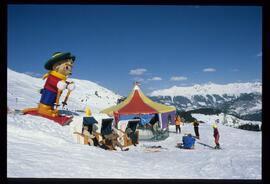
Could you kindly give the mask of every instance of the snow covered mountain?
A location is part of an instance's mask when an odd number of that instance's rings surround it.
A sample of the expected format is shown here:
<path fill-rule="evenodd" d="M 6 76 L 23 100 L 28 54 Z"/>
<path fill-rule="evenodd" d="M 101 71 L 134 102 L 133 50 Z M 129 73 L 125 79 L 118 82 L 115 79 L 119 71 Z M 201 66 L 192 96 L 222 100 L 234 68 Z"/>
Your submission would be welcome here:
<path fill-rule="evenodd" d="M 74 111 L 78 110 L 80 111 L 84 111 L 85 107 L 89 106 L 93 113 L 98 112 L 103 109 L 116 104 L 118 100 L 121 96 L 91 81 L 69 78 L 68 81 L 74 81 L 76 88 L 71 94 L 69 98 L 67 108 Z M 21 109 L 33 107 L 37 107 L 41 96 L 39 92 L 41 88 L 42 89 L 45 82 L 41 78 L 37 78 L 21 73 L 16 72 L 10 69 L 7 70 L 8 76 L 7 94 L 8 102 L 8 107 L 12 109 Z M 59 101 L 62 102 L 66 95 L 64 91 Z"/>
<path fill-rule="evenodd" d="M 200 108 L 214 108 L 221 109 L 224 113 L 232 114 L 240 118 L 250 120 L 261 120 L 262 98 L 262 84 L 258 82 L 253 83 L 232 83 L 224 85 L 210 83 L 202 85 L 196 85 L 188 87 L 181 87 L 173 86 L 172 88 L 153 91 L 149 95 L 153 100 L 168 104 L 169 105 L 174 105 L 177 109 L 182 110 L 190 110 Z"/>

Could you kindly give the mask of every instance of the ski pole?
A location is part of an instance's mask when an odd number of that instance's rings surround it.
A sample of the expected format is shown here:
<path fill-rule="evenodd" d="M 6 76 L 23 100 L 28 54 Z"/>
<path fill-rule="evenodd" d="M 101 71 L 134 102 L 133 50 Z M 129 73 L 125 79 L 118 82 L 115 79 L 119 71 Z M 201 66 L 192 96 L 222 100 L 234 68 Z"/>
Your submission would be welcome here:
<path fill-rule="evenodd" d="M 62 103 L 62 107 L 63 109 L 66 104 L 67 106 L 67 103 L 66 103 L 70 95 L 71 91 L 72 90 L 68 90 L 67 94 L 63 102 Z"/>
<path fill-rule="evenodd" d="M 61 89 L 60 91 L 59 89 L 57 92 L 56 102 L 55 105 L 57 107 L 55 107 L 57 110 L 58 106 L 60 106 L 59 103 L 60 97 L 62 93 Z"/>
<path fill-rule="evenodd" d="M 67 101 L 70 95 L 71 91 L 71 90 L 70 91 L 69 88 L 66 96 L 63 102 L 62 103 L 62 107 L 63 109 L 66 104 L 67 106 Z M 71 82 L 66 81 L 67 85 L 75 83 L 73 81 Z"/>

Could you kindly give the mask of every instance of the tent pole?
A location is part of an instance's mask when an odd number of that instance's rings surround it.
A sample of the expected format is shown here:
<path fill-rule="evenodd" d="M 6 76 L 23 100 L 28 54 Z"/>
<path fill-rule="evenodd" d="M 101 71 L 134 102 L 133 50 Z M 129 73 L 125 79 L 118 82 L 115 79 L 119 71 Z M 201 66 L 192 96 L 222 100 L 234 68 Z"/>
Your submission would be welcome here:
<path fill-rule="evenodd" d="M 160 113 L 158 114 L 159 118 L 159 120 L 162 130 L 163 128 L 162 117 L 162 113 Z"/>

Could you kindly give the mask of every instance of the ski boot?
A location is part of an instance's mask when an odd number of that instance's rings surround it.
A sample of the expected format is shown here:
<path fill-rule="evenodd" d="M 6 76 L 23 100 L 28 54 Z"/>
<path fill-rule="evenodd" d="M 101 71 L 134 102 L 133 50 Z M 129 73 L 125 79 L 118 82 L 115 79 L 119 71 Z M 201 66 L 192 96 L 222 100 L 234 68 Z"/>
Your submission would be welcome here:
<path fill-rule="evenodd" d="M 216 144 L 215 149 L 221 149 L 219 144 Z"/>

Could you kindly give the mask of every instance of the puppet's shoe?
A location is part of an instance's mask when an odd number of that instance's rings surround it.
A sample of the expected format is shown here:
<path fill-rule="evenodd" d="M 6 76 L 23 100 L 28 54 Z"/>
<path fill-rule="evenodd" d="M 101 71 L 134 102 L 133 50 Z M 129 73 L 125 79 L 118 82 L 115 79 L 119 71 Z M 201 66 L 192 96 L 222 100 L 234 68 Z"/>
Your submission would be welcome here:
<path fill-rule="evenodd" d="M 53 109 L 53 108 L 54 107 L 50 106 L 40 103 L 38 107 L 38 111 L 37 111 L 39 114 L 51 117 L 58 117 L 59 115 L 58 111 L 57 109 Z"/>

